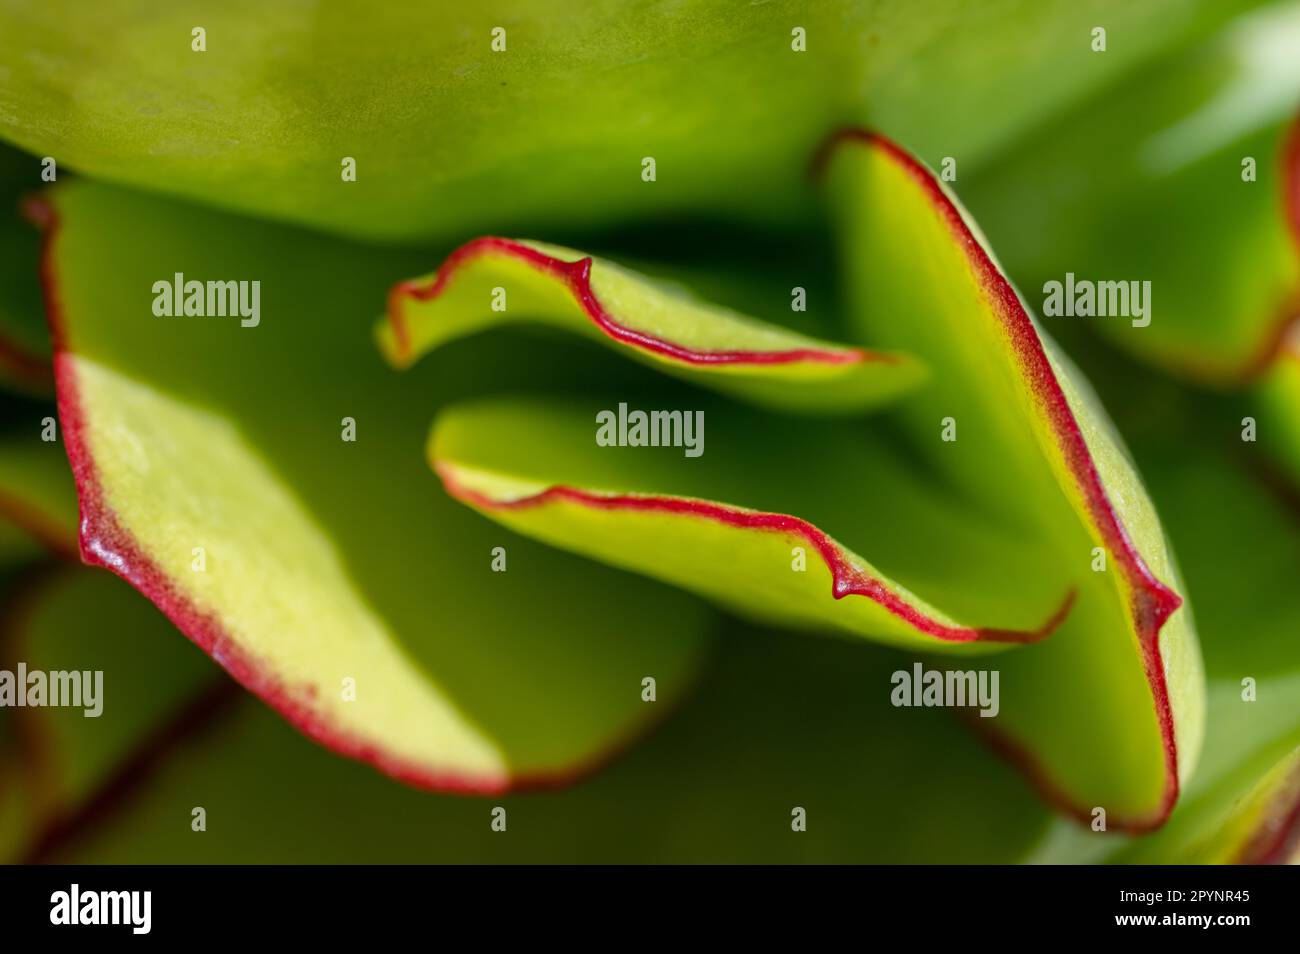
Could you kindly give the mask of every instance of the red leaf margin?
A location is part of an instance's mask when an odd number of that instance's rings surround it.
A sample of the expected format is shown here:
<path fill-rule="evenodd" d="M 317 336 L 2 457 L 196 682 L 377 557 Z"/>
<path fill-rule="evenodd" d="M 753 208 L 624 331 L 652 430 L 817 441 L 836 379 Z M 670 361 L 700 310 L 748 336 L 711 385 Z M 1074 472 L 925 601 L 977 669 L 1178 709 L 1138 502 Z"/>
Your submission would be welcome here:
<path fill-rule="evenodd" d="M 567 769 L 523 774 L 509 773 L 474 775 L 429 767 L 394 753 L 333 723 L 315 708 L 316 686 L 292 687 L 238 645 L 214 615 L 200 610 L 171 581 L 130 532 L 123 528 L 106 500 L 86 437 L 82 406 L 60 301 L 53 253 L 62 224 L 56 208 L 42 196 L 27 200 L 23 208 L 29 220 L 42 229 L 40 276 L 52 340 L 56 401 L 80 509 L 78 539 L 81 562 L 106 569 L 126 581 L 155 605 L 178 629 L 238 682 L 309 739 L 342 756 L 366 763 L 386 776 L 418 789 L 452 795 L 485 796 L 566 788 L 594 774 L 629 751 L 667 720 L 674 706 L 655 707 L 654 716 L 634 725 L 601 751 Z"/>
<path fill-rule="evenodd" d="M 896 142 L 872 130 L 849 126 L 832 134 L 815 155 L 811 170 L 820 177 L 837 148 L 847 143 L 878 149 L 900 168 L 921 188 L 964 252 L 997 318 L 1001 321 L 1030 392 L 1048 420 L 1096 528 L 1120 568 L 1132 597 L 1130 608 L 1144 672 L 1151 691 L 1165 757 L 1165 786 L 1159 807 L 1151 816 L 1116 820 L 1113 827 L 1136 834 L 1155 830 L 1164 824 L 1177 801 L 1180 787 L 1173 715 L 1159 644 L 1159 631 L 1184 600 L 1155 576 L 1137 551 L 1108 498 L 1080 428 L 1052 368 L 1035 327 L 1013 286 L 992 259 L 944 188 L 926 166 Z M 1057 809 L 1085 823 L 1091 822 L 1090 808 L 1076 804 L 1021 742 L 1000 729 L 983 727 L 995 749 L 1016 764 Z"/>
<path fill-rule="evenodd" d="M 977 642 L 1023 644 L 1038 642 L 1050 636 L 1069 614 L 1077 594 L 1071 589 L 1054 612 L 1038 629 L 1025 631 L 984 627 L 950 627 L 924 614 L 884 586 L 881 581 L 850 564 L 842 547 L 817 526 L 797 517 L 779 513 L 765 512 L 682 496 L 645 494 L 602 494 L 564 485 L 553 485 L 537 493 L 503 502 L 467 487 L 443 461 L 432 462 L 449 495 L 475 507 L 488 510 L 514 510 L 538 507 L 559 500 L 595 509 L 666 513 L 695 517 L 737 527 L 784 534 L 806 542 L 815 549 L 832 574 L 832 596 L 837 600 L 853 595 L 865 597 L 924 634 L 944 642 L 963 643 Z"/>
<path fill-rule="evenodd" d="M 589 257 L 566 261 L 514 240 L 485 236 L 472 240 L 453 251 L 438 268 L 432 279 L 400 282 L 391 289 L 388 297 L 386 315 L 396 343 L 398 360 L 411 361 L 409 326 L 403 310 L 406 300 L 427 301 L 437 298 L 466 264 L 489 254 L 501 254 L 525 263 L 539 272 L 559 278 L 590 320 L 608 337 L 625 345 L 693 366 L 724 365 L 765 365 L 809 362 L 835 365 L 873 362 L 889 364 L 897 363 L 897 356 L 857 348 L 831 349 L 804 348 L 775 351 L 730 350 L 720 351 L 699 351 L 627 326 L 614 317 L 603 305 L 591 286 L 590 276 L 593 259 Z"/>

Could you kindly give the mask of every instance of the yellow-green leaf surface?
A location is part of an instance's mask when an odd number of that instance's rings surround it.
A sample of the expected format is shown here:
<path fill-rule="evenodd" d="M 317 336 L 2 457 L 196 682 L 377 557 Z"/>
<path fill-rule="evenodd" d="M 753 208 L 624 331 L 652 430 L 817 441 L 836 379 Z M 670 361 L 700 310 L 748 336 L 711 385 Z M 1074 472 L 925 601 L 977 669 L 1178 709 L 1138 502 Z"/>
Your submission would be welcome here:
<path fill-rule="evenodd" d="M 1160 51 L 1204 33 L 1233 12 L 1209 0 L 1101 0 L 1086 6 L 1007 0 L 985 10 L 961 0 L 931 0 L 922 11 L 888 0 L 836 0 L 809 6 L 786 1 L 736 7 L 725 0 L 685 0 L 669 5 L 590 0 L 578 16 L 558 17 L 550 0 L 494 0 L 473 4 L 380 4 L 351 0 L 320 4 L 129 0 L 90 5 L 71 0 L 6 0 L 0 7 L 0 58 L 9 68 L 0 91 L 0 137 L 98 178 L 354 234 L 390 238 L 603 224 L 682 213 L 726 213 L 764 221 L 797 215 L 807 153 L 827 128 L 851 115 L 904 131 L 936 159 L 956 148 L 972 166 L 1018 129 Z M 1086 38 L 1099 21 L 1109 28 L 1113 47 L 1103 57 L 1092 53 Z M 646 157 L 657 161 L 654 181 L 642 179 Z M 343 179 L 348 158 L 355 160 L 355 182 Z M 804 50 L 796 50 L 794 29 L 803 30 Z M 201 52 L 192 31 L 204 30 Z"/>
<path fill-rule="evenodd" d="M 488 237 L 463 245 L 433 274 L 398 284 L 390 292 L 388 312 L 376 330 L 385 357 L 402 367 L 447 342 L 508 321 L 542 322 L 603 342 L 667 372 L 761 404 L 807 411 L 859 411 L 893 399 L 913 387 L 923 376 L 922 365 L 907 355 L 881 353 L 819 340 L 697 300 L 681 290 L 640 276 L 610 262 L 557 246 Z"/>
<path fill-rule="evenodd" d="M 763 417 L 723 403 L 683 411 L 698 457 L 683 447 L 596 446 L 602 409 L 616 407 L 613 398 L 564 403 L 537 396 L 453 406 L 439 417 L 430 442 L 429 459 L 451 495 L 520 533 L 685 587 L 750 618 L 836 631 L 917 650 L 977 650 L 1047 638 L 1069 610 L 1073 595 L 1065 581 L 1038 571 L 1044 552 L 1023 539 L 1008 536 L 912 474 L 896 447 L 855 424 L 775 428 Z M 1034 579 L 1031 585 L 1008 589 L 1008 579 Z M 871 563 L 847 547 L 872 554 Z"/>
<path fill-rule="evenodd" d="M 891 671 L 911 663 L 836 643 L 739 630 L 685 712 L 597 778 L 563 793 L 509 795 L 485 802 L 413 792 L 315 748 L 259 705 L 207 687 L 222 681 L 147 603 L 104 573 L 70 570 L 34 591 L 20 622 L 0 636 L 50 648 L 39 656 L 45 664 L 87 665 L 105 654 L 106 705 L 98 720 L 49 711 L 57 729 L 33 749 L 80 783 L 42 817 L 39 796 L 51 790 L 39 760 L 15 759 L 0 719 L 0 859 L 175 862 L 500 861 L 869 861 L 893 862 L 1017 860 L 1048 820 L 1047 812 L 1007 767 L 996 762 L 941 712 L 890 707 Z M 510 839 L 502 839 L 485 824 L 486 812 L 498 804 L 508 811 Z M 168 717 L 152 720 L 179 687 L 207 676 Z M 875 774 L 844 774 L 844 764 L 871 764 L 894 780 L 883 787 Z M 804 809 L 811 824 L 798 838 L 788 837 L 794 807 Z M 206 832 L 193 831 L 195 805 L 204 806 Z M 951 798 L 952 776 L 964 778 L 962 799 Z"/>
<path fill-rule="evenodd" d="M 82 504 L 82 556 L 127 578 L 230 672 L 314 739 L 419 785 L 489 791 L 562 780 L 626 744 L 688 689 L 705 645 L 706 616 L 693 602 L 650 585 L 552 554 L 486 524 L 430 491 L 421 451 L 431 406 L 486 386 L 478 366 L 513 367 L 487 343 L 449 350 L 411 376 L 393 375 L 369 346 L 368 302 L 409 271 L 415 254 L 372 250 L 79 182 L 54 191 L 49 262 L 59 343 L 56 365 L 60 414 Z M 181 273 L 194 281 L 245 281 L 245 311 L 252 315 L 252 281 L 259 282 L 257 318 L 156 314 L 156 287 Z M 527 354 L 550 374 L 574 357 L 535 346 Z M 641 680 L 658 679 L 660 705 L 641 702 Z M 579 361 L 567 372 L 575 381 L 585 373 Z M 518 360 L 520 378 L 527 381 L 529 362 Z"/>
<path fill-rule="evenodd" d="M 562 792 L 522 793 L 486 800 L 412 792 L 318 751 L 253 704 L 224 714 L 194 738 L 160 754 L 149 775 L 96 820 L 50 846 L 42 860 L 82 863 L 377 862 L 747 863 L 1015 861 L 1028 849 L 1050 815 L 1013 771 L 981 748 L 944 712 L 890 706 L 891 672 L 909 661 L 847 644 L 743 629 L 728 639 L 718 662 L 684 710 L 639 747 L 592 778 Z M 206 831 L 190 830 L 195 805 L 206 809 Z M 491 830 L 495 807 L 505 809 L 506 833 Z M 801 808 L 806 831 L 791 830 Z"/>
<path fill-rule="evenodd" d="M 1300 44 L 1300 6 L 1286 2 L 1243 18 L 1206 45 L 1157 63 L 1114 83 L 1086 103 L 1027 135 L 1002 161 L 958 186 L 1003 260 L 1035 305 L 1045 304 L 1054 281 L 1067 312 L 1041 314 L 1049 332 L 1068 322 L 1096 330 L 1136 355 L 1181 375 L 1221 387 L 1236 386 L 1260 371 L 1276 351 L 1281 331 L 1300 309 L 1300 75 L 1295 51 Z M 1127 313 L 1096 315 L 1100 302 L 1087 306 L 1090 283 L 1121 283 L 1116 300 Z"/>
<path fill-rule="evenodd" d="M 1003 713 L 997 728 L 1002 742 L 1026 761 L 1046 788 L 1083 818 L 1104 807 L 1114 827 L 1145 828 L 1164 820 L 1195 761 L 1203 729 L 1203 675 L 1193 627 L 1158 519 L 1123 448 L 1090 389 L 1036 325 L 954 201 L 935 175 L 895 144 L 878 136 L 849 133 L 830 144 L 824 170 L 840 219 L 851 312 L 862 340 L 914 352 L 932 368 L 931 382 L 898 406 L 896 417 L 916 453 L 930 468 L 1050 548 L 1052 562 L 1078 588 L 1075 606 L 1054 638 L 1003 657 Z"/>

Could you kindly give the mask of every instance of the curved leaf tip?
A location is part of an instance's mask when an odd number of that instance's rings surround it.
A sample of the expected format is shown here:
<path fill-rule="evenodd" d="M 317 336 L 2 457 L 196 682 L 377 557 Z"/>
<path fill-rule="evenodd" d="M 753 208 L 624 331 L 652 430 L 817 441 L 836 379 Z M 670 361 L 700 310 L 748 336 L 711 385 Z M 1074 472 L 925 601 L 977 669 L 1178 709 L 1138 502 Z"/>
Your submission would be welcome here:
<path fill-rule="evenodd" d="M 1133 830 L 1148 830 L 1164 823 L 1177 799 L 1180 782 L 1193 765 L 1203 729 L 1203 678 L 1193 629 L 1185 612 L 1162 644 L 1161 633 L 1184 599 L 1158 576 L 1133 541 L 1136 532 L 1167 575 L 1177 576 L 1154 511 L 1105 417 L 1084 383 L 1073 380 L 1067 360 L 1040 331 L 1018 294 L 987 249 L 978 228 L 936 174 L 890 138 L 864 129 L 842 129 L 833 134 L 817 153 L 811 169 L 821 178 L 846 162 L 844 155 L 858 155 L 854 182 L 871 196 L 848 212 L 870 221 L 855 228 L 872 230 L 869 247 L 900 257 L 934 254 L 966 274 L 953 293 L 970 294 L 972 304 L 990 318 L 983 331 L 992 337 L 980 343 L 1001 353 L 997 370 L 972 369 L 969 356 L 955 351 L 944 359 L 922 346 L 916 349 L 936 366 L 936 376 L 988 373 L 988 382 L 949 394 L 993 416 L 1004 407 L 1027 413 L 1014 429 L 989 434 L 1043 475 L 1043 487 L 1055 486 L 1082 519 L 1088 536 L 1101 545 L 1119 571 L 1113 582 L 1131 624 L 1131 635 L 1146 682 L 1163 751 L 1163 794 L 1151 810 L 1126 812 L 1114 824 Z M 866 277 L 858 290 L 873 307 L 865 308 L 880 334 L 879 311 L 896 289 L 878 292 Z M 887 340 L 892 346 L 917 347 L 908 337 L 911 329 L 901 328 Z M 970 322 L 969 316 L 943 300 L 933 307 L 951 310 L 944 320 Z M 1049 793 L 1061 790 L 1040 767 L 1029 771 Z M 1176 721 L 1170 681 L 1175 684 L 1181 713 Z M 1001 739 L 1003 749 L 1024 749 L 1016 740 Z M 1076 802 L 1072 813 L 1082 818 L 1086 814 Z M 945 342 L 931 337 L 930 345 L 943 349 Z M 934 414 L 934 403 L 923 409 Z"/>
<path fill-rule="evenodd" d="M 814 163 L 819 173 L 825 170 L 839 147 L 854 143 L 878 150 L 903 169 L 924 192 L 952 231 L 954 240 L 963 248 L 993 310 L 1003 321 L 1008 341 L 1033 392 L 1048 416 L 1068 467 L 1106 544 L 1121 560 L 1137 595 L 1133 613 L 1141 628 L 1158 630 L 1173 612 L 1182 605 L 1182 598 L 1153 574 L 1135 548 L 1110 501 L 1078 421 L 1034 323 L 1014 287 L 988 253 L 975 228 L 936 175 L 908 151 L 884 135 L 867 129 L 848 128 L 837 131 L 820 149 Z"/>
<path fill-rule="evenodd" d="M 667 372 L 760 403 L 788 409 L 854 412 L 887 402 L 920 383 L 926 371 L 911 355 L 875 351 L 823 341 L 710 304 L 610 262 L 557 246 L 484 236 L 456 249 L 431 276 L 398 283 L 389 291 L 386 314 L 375 329 L 380 349 L 391 363 L 402 368 L 448 341 L 497 325 L 518 320 L 541 322 L 590 338 Z"/>
<path fill-rule="evenodd" d="M 686 579 L 667 562 L 657 561 L 650 553 L 651 547 L 637 545 L 630 520 L 643 519 L 672 543 L 672 550 L 708 551 L 717 546 L 716 533 L 725 534 L 733 555 L 757 549 L 753 535 L 775 535 L 790 543 L 809 547 L 821 559 L 830 577 L 830 596 L 836 601 L 859 596 L 877 605 L 887 617 L 883 623 L 851 613 L 838 617 L 816 606 L 803 605 L 809 595 L 793 593 L 784 613 L 823 625 L 827 624 L 898 645 L 924 647 L 1036 643 L 1050 636 L 1069 615 L 1077 594 L 1070 590 L 1043 623 L 1031 629 L 965 625 L 955 622 L 894 581 L 888 579 L 816 525 L 789 514 L 757 510 L 694 497 L 640 492 L 611 492 L 513 477 L 453 459 L 455 448 L 440 448 L 437 429 L 430 440 L 430 462 L 450 496 L 520 531 L 581 552 L 590 552 L 593 532 L 604 540 L 627 536 L 622 555 L 601 554 L 608 562 L 626 565 L 713 596 L 757 617 L 779 618 L 771 607 L 758 608 L 758 595 L 747 591 L 759 577 L 774 592 L 792 575 L 774 559 L 755 557 L 752 569 L 736 571 L 737 560 L 714 573 L 707 586 L 699 579 Z M 580 532 L 585 520 L 595 520 L 602 528 Z M 572 524 L 564 514 L 571 507 L 580 514 Z M 728 565 L 720 556 L 718 567 Z"/>
<path fill-rule="evenodd" d="M 616 341 L 662 356 L 695 365 L 816 363 L 847 364 L 871 361 L 897 362 L 899 357 L 851 347 L 798 347 L 768 350 L 700 350 L 633 328 L 617 319 L 607 310 L 593 290 L 591 281 L 593 257 L 566 258 L 551 254 L 532 244 L 496 237 L 481 237 L 460 247 L 442 264 L 431 281 L 409 281 L 398 283 L 390 292 L 387 316 L 392 335 L 385 350 L 397 365 L 410 364 L 418 355 L 412 353 L 411 334 L 404 308 L 404 300 L 427 301 L 439 297 L 455 274 L 473 259 L 494 255 L 509 257 L 528 264 L 539 272 L 560 279 L 593 323 L 604 333 Z"/>
<path fill-rule="evenodd" d="M 47 309 L 56 340 L 55 370 L 60 419 L 81 506 L 82 558 L 126 578 L 221 666 L 308 737 L 416 787 L 482 794 L 566 784 L 620 753 L 673 707 L 648 707 L 628 687 L 638 673 L 657 673 L 662 701 L 677 701 L 689 692 L 709 644 L 705 609 L 633 581 L 619 581 L 584 605 L 566 597 L 590 576 L 561 570 L 492 579 L 507 600 L 475 600 L 475 570 L 430 563 L 426 547 L 429 532 L 475 533 L 451 503 L 431 503 L 420 455 L 390 458 L 381 490 L 369 496 L 376 513 L 420 514 L 385 535 L 391 559 L 415 576 L 418 610 L 387 593 L 347 559 L 353 503 L 344 515 L 287 478 L 269 443 L 259 438 L 230 384 L 240 375 L 213 374 L 202 396 L 172 387 L 160 369 L 182 363 L 199 378 L 221 362 L 195 335 L 177 335 L 174 350 L 118 345 L 125 339 L 154 342 L 158 332 L 149 312 L 132 307 L 130 291 L 156 268 L 155 250 L 114 241 L 109 224 L 123 216 L 139 219 L 164 248 L 175 248 L 193 233 L 196 214 L 225 239 L 189 250 L 200 269 L 216 249 L 243 248 L 243 267 L 266 263 L 285 241 L 302 241 L 304 254 L 335 255 L 378 277 L 388 257 L 323 240 L 276 234 L 220 214 L 196 212 L 82 181 L 58 189 L 46 235 Z M 593 605 L 627 611 L 639 592 L 658 606 L 671 599 L 682 627 L 659 641 L 610 638 Z M 284 382 L 283 401 L 335 377 L 324 370 L 337 356 L 316 355 L 317 367 L 293 360 L 270 338 L 250 360 L 305 372 Z M 537 596 L 558 594 L 554 623 L 545 639 L 517 648 L 513 622 Z M 393 376 L 376 365 L 352 398 L 377 420 L 389 405 L 381 393 Z M 357 487 L 373 463 L 342 459 L 338 486 Z M 546 726 L 537 725 L 536 707 L 562 697 Z M 304 299 L 313 293 L 313 282 L 281 273 Z M 349 682 L 362 688 L 351 696 L 339 688 Z M 409 479 L 393 478 L 409 460 Z M 643 625 L 632 618 L 623 634 Z"/>

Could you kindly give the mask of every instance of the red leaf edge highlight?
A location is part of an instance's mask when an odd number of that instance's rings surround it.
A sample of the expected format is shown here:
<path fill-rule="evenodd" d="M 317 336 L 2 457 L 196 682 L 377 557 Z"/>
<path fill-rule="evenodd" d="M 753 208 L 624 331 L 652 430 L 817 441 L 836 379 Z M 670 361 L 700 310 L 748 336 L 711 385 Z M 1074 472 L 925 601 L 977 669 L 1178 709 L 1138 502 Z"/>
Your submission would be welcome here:
<path fill-rule="evenodd" d="M 126 581 L 152 602 L 179 630 L 246 689 L 258 697 L 307 738 L 338 754 L 370 765 L 386 776 L 415 788 L 447 794 L 482 796 L 563 788 L 594 774 L 627 752 L 666 720 L 674 707 L 665 706 L 593 756 L 563 770 L 528 773 L 471 774 L 435 769 L 389 752 L 379 744 L 340 727 L 314 709 L 315 685 L 293 688 L 235 642 L 215 616 L 200 610 L 180 591 L 119 521 L 104 499 L 95 464 L 87 442 L 78 385 L 57 290 L 53 251 L 62 222 L 51 203 L 37 198 L 34 220 L 44 225 L 41 278 L 54 348 L 54 374 L 57 406 L 78 496 L 80 560 L 87 565 L 105 568 Z"/>
<path fill-rule="evenodd" d="M 850 596 L 863 596 L 922 633 L 945 642 L 962 643 L 983 642 L 1023 644 L 1037 642 L 1049 636 L 1067 616 L 1077 595 L 1071 590 L 1058 608 L 1038 630 L 1026 631 L 995 628 L 952 627 L 934 620 L 885 587 L 882 582 L 850 564 L 841 547 L 815 525 L 794 516 L 753 510 L 693 498 L 665 495 L 596 493 L 565 485 L 553 485 L 535 494 L 506 501 L 496 499 L 468 487 L 458 480 L 453 468 L 439 461 L 432 464 L 450 495 L 473 506 L 489 510 L 516 510 L 538 507 L 560 500 L 596 509 L 667 513 L 688 516 L 746 529 L 780 533 L 803 539 L 817 551 L 832 575 L 832 596 L 837 600 Z"/>
<path fill-rule="evenodd" d="M 387 302 L 387 317 L 397 345 L 399 359 L 406 363 L 412 360 L 409 330 L 403 307 L 407 300 L 428 301 L 438 297 L 464 265 L 476 259 L 492 254 L 509 256 L 563 282 L 581 309 L 605 335 L 623 344 L 691 365 L 762 365 L 807 362 L 837 365 L 872 362 L 896 364 L 896 356 L 855 348 L 837 350 L 805 348 L 766 352 L 744 350 L 700 351 L 627 327 L 610 314 L 592 290 L 590 280 L 592 257 L 565 261 L 513 240 L 489 236 L 475 239 L 453 251 L 440 266 L 431 280 L 399 282 L 390 290 Z"/>
<path fill-rule="evenodd" d="M 1159 632 L 1171 614 L 1183 604 L 1182 598 L 1153 575 L 1137 551 L 1110 503 L 1080 429 L 1051 366 L 1035 328 L 1014 288 L 989 256 L 955 204 L 927 168 L 907 151 L 884 135 L 855 127 L 835 132 L 817 152 L 812 165 L 814 174 L 821 174 L 837 147 L 848 142 L 878 149 L 901 168 L 922 188 L 964 252 L 995 314 L 1003 323 L 1024 377 L 1047 416 L 1095 526 L 1122 571 L 1133 597 L 1130 607 L 1145 675 L 1150 687 L 1165 754 L 1165 789 L 1158 811 L 1146 818 L 1120 819 L 1114 826 L 1137 834 L 1163 826 L 1179 796 L 1178 759 L 1173 716 L 1159 645 Z M 1086 823 L 1092 819 L 1089 809 L 1073 804 L 1022 745 L 1000 730 L 986 728 L 994 737 L 994 745 L 1022 769 L 1057 807 Z"/>

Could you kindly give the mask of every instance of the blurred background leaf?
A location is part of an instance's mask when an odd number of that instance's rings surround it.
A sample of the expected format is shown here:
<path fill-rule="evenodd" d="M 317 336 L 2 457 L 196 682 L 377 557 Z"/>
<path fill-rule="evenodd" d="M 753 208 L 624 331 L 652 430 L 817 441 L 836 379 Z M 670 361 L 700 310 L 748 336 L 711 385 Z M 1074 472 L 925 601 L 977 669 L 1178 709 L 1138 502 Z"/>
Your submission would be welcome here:
<path fill-rule="evenodd" d="M 1199 0 L 1044 2 L 1040 0 L 929 0 L 924 4 L 850 0 L 805 5 L 785 0 L 739 8 L 721 0 L 605 0 L 583 4 L 582 16 L 561 16 L 548 0 L 495 0 L 470 6 L 410 2 L 279 3 L 130 0 L 90 5 L 69 0 L 0 2 L 0 135 L 29 151 L 91 176 L 379 240 L 458 236 L 542 226 L 553 240 L 564 230 L 678 215 L 720 214 L 767 222 L 799 218 L 807 158 L 830 128 L 849 121 L 877 125 L 936 165 L 941 155 L 959 156 L 963 173 L 989 161 L 1004 141 L 1158 53 L 1200 37 L 1244 6 Z M 1100 25 L 1109 32 L 1105 55 L 1093 53 L 1091 31 Z M 356 159 L 356 182 L 341 182 L 343 157 Z M 657 181 L 640 179 L 644 157 L 656 158 Z M 206 52 L 190 47 L 194 27 L 206 29 Z M 492 29 L 506 30 L 506 51 L 492 52 Z M 806 30 L 806 53 L 792 50 L 794 28 Z"/>

